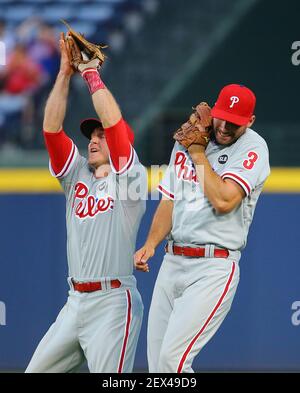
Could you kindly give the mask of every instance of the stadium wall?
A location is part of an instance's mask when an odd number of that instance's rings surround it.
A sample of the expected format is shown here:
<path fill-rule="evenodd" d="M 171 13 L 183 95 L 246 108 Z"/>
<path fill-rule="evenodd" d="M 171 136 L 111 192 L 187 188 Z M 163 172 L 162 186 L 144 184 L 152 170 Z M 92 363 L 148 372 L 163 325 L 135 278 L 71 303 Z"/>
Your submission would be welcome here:
<path fill-rule="evenodd" d="M 273 187 L 273 192 L 264 192 L 259 201 L 246 248 L 240 261 L 241 279 L 231 311 L 218 332 L 202 351 L 194 363 L 195 370 L 213 371 L 248 370 L 282 370 L 287 371 L 300 370 L 299 339 L 300 331 L 300 293 L 299 289 L 300 261 L 299 223 L 300 219 L 300 190 L 295 185 L 296 178 L 294 175 L 294 192 L 290 192 Z M 40 188 L 32 186 L 32 190 L 14 190 L 7 185 L 4 191 L 3 181 L 5 173 L 1 172 L 0 178 L 2 187 L 0 196 L 1 212 L 0 239 L 1 243 L 0 266 L 0 369 L 23 371 L 28 363 L 35 348 L 65 302 L 68 288 L 66 280 L 67 274 L 66 257 L 65 204 L 64 197 L 60 191 L 45 191 L 40 182 Z M 135 362 L 135 371 L 147 370 L 146 349 L 146 329 L 148 312 L 155 279 L 163 256 L 162 244 L 151 262 L 151 271 L 147 274 L 136 272 L 138 286 L 143 298 L 145 308 L 144 319 Z M 147 233 L 158 201 L 148 200 L 146 213 L 143 219 L 138 236 L 137 247 L 142 245 Z M 15 173 L 14 182 L 27 184 L 18 170 L 19 176 Z M 282 179 L 287 179 L 288 175 L 281 173 Z"/>

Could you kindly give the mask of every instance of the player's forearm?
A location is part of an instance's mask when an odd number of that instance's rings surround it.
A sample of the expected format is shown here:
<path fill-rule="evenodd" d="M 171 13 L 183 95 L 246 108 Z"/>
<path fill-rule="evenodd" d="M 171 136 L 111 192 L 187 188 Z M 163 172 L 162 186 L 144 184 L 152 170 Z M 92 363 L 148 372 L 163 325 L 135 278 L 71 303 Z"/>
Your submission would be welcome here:
<path fill-rule="evenodd" d="M 43 126 L 44 130 L 51 132 L 57 132 L 61 130 L 63 122 L 65 117 L 66 111 L 70 80 L 70 76 L 66 75 L 60 72 L 57 77 L 56 81 L 47 101 L 45 109 L 44 119 Z"/>
<path fill-rule="evenodd" d="M 166 236 L 170 233 L 172 226 L 173 200 L 166 199 L 162 199 L 157 209 L 153 219 L 146 243 L 146 245 L 150 245 L 151 247 L 156 248 Z"/>
<path fill-rule="evenodd" d="M 93 104 L 96 111 L 102 123 L 104 128 L 108 128 L 113 126 L 121 119 L 122 115 L 119 107 L 110 91 L 106 88 L 102 89 L 98 89 L 92 96 Z"/>
<path fill-rule="evenodd" d="M 111 93 L 106 87 L 102 80 L 98 70 L 92 64 L 91 67 L 86 66 L 82 68 L 81 75 L 85 81 L 92 97 L 93 104 L 98 116 L 101 121 L 104 128 L 108 128 L 113 126 L 120 121 L 122 115 L 118 105 L 116 101 Z"/>
<path fill-rule="evenodd" d="M 204 152 L 202 153 L 195 154 L 191 156 L 193 161 L 194 162 L 198 180 L 203 187 L 204 194 L 210 202 L 217 212 L 224 213 L 229 211 L 235 206 L 235 202 L 232 198 L 232 195 L 227 186 L 225 181 L 218 175 L 213 171 L 211 166 Z"/>

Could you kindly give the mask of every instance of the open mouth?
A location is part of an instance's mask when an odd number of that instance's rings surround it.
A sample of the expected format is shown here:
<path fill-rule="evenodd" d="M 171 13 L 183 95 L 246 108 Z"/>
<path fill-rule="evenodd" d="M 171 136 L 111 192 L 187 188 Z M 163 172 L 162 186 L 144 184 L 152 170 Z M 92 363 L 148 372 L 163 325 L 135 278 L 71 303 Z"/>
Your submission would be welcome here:
<path fill-rule="evenodd" d="M 92 153 L 95 153 L 100 151 L 98 148 L 94 147 L 90 149 L 91 154 Z"/>
<path fill-rule="evenodd" d="M 224 132 L 219 130 L 217 130 L 217 132 L 219 135 L 220 136 L 224 138 L 231 138 L 233 135 L 232 134 L 228 132 Z"/>
<path fill-rule="evenodd" d="M 219 136 L 223 138 L 225 138 L 229 137 L 229 134 L 224 133 L 220 131 L 218 131 Z"/>

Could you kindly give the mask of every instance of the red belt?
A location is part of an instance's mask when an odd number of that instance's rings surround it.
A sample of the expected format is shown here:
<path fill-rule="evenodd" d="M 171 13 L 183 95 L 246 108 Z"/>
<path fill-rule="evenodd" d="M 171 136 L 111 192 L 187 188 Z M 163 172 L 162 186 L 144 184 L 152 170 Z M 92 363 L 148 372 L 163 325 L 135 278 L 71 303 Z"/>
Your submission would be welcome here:
<path fill-rule="evenodd" d="M 102 286 L 101 282 L 76 282 L 72 280 L 74 290 L 81 292 L 91 292 L 99 290 L 102 290 Z M 118 280 L 111 280 L 110 283 L 110 287 L 113 288 L 118 288 L 121 286 L 121 282 Z"/>
<path fill-rule="evenodd" d="M 173 245 L 173 254 L 176 255 L 180 255 L 190 257 L 205 257 L 205 247 L 184 247 Z M 227 249 L 223 249 L 215 248 L 214 251 L 214 257 L 217 258 L 226 258 L 229 256 L 229 252 Z M 165 249 L 166 252 L 168 252 L 168 244 L 166 244 Z"/>

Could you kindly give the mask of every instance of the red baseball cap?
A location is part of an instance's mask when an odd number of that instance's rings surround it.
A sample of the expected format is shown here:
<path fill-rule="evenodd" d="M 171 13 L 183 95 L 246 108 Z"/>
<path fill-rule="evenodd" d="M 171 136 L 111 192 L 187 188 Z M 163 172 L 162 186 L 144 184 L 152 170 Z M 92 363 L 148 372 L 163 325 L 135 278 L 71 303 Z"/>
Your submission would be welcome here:
<path fill-rule="evenodd" d="M 84 136 L 85 136 L 90 140 L 92 132 L 98 127 L 102 129 L 104 131 L 103 125 L 102 124 L 100 120 L 95 118 L 88 118 L 83 120 L 82 120 L 80 124 L 80 129 Z M 133 146 L 134 140 L 134 133 L 130 126 L 128 125 L 126 121 L 125 122 L 129 139 L 130 142 Z"/>
<path fill-rule="evenodd" d="M 220 92 L 217 101 L 212 109 L 211 113 L 212 117 L 228 121 L 232 123 L 240 126 L 245 125 L 250 121 L 255 109 L 256 99 L 255 94 L 248 88 L 242 85 L 236 84 L 231 84 L 224 87 Z"/>

